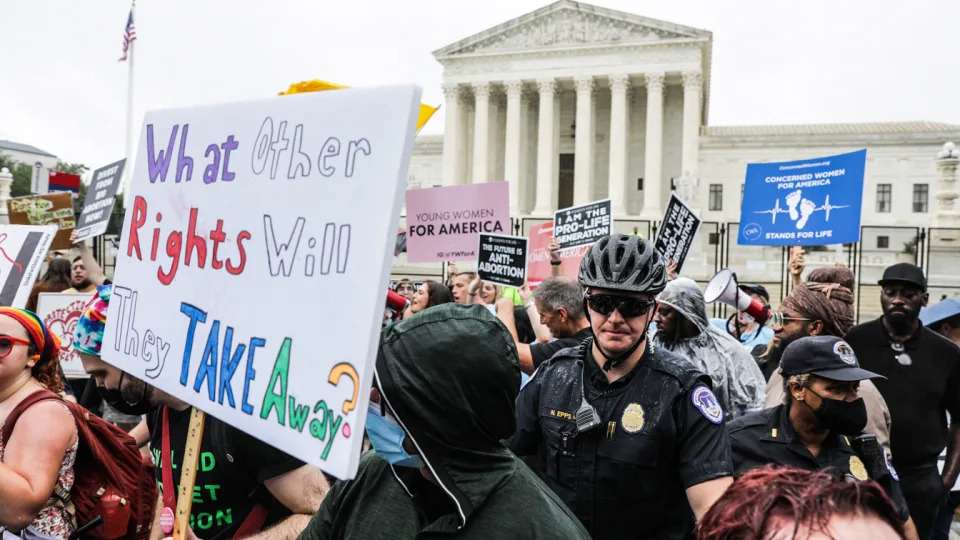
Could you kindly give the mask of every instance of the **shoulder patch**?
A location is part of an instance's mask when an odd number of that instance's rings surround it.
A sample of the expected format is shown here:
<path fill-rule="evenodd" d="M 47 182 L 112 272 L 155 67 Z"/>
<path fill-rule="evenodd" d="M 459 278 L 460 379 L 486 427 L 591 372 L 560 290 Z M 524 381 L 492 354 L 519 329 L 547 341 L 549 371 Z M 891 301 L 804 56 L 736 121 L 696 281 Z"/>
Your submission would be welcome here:
<path fill-rule="evenodd" d="M 901 481 L 895 469 L 892 464 L 891 454 L 885 449 L 883 449 L 884 457 L 884 461 L 889 473 L 894 480 L 898 482 Z"/>
<path fill-rule="evenodd" d="M 714 424 L 721 424 L 725 415 L 718 401 L 712 391 L 707 387 L 702 385 L 695 388 L 691 394 L 692 403 L 701 413 L 706 418 Z"/>

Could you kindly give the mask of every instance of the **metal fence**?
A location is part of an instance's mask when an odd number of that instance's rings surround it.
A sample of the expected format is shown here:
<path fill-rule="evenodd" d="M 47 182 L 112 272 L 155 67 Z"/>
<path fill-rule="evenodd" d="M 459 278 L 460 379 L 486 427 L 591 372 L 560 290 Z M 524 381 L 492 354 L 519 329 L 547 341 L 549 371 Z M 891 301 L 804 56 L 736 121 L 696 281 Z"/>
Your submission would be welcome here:
<path fill-rule="evenodd" d="M 880 288 L 877 283 L 886 267 L 901 262 L 908 262 L 920 266 L 927 277 L 931 304 L 947 297 L 960 297 L 960 228 L 928 228 L 901 226 L 861 226 L 860 242 L 838 246 L 805 246 L 806 271 L 836 264 L 840 252 L 843 263 L 853 271 L 855 277 L 856 319 L 860 322 L 880 316 Z M 772 308 L 777 309 L 781 300 L 788 294 L 792 284 L 789 268 L 789 247 L 742 246 L 738 244 L 739 222 L 703 222 L 681 273 L 704 286 L 715 273 L 724 268 L 735 269 L 739 283 L 759 283 L 769 290 Z M 112 278 L 124 214 L 113 213 L 107 234 L 94 239 L 94 253 L 108 277 Z M 402 253 L 395 262 L 395 275 L 417 280 L 430 279 L 445 280 L 448 272 L 446 263 L 410 263 Z M 655 239 L 658 230 L 659 221 L 626 219 L 614 221 L 614 231 Z M 531 229 L 552 220 L 540 218 L 520 217 L 511 219 L 510 226 L 514 235 L 529 237 Z M 722 304 L 713 304 L 710 308 L 712 317 L 728 317 L 732 309 Z"/>

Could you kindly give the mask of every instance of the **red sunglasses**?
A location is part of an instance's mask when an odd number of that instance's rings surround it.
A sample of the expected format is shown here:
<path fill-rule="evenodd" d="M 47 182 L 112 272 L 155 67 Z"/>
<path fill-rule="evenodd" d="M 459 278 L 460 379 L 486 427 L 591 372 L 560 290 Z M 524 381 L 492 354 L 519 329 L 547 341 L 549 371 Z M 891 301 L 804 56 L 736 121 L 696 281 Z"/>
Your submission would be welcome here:
<path fill-rule="evenodd" d="M 29 346 L 33 343 L 31 341 L 9 336 L 0 336 L 0 358 L 4 358 L 9 355 L 13 348 L 14 344 L 20 344 Z"/>

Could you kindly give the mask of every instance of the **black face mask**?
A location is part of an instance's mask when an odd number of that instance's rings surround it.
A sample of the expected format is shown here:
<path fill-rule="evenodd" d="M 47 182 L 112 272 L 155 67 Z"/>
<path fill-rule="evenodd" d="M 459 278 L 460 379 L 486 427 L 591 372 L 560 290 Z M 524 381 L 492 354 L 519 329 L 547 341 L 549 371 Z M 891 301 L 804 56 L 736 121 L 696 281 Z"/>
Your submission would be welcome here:
<path fill-rule="evenodd" d="M 128 402 L 123 396 L 119 388 L 115 389 L 111 389 L 100 387 L 96 387 L 103 401 L 123 414 L 134 416 L 139 416 L 150 413 L 156 409 L 156 406 L 152 405 L 146 395 L 146 384 L 140 398 L 133 403 Z M 122 384 L 123 376 L 121 375 L 120 383 Z"/>
<path fill-rule="evenodd" d="M 811 408 L 820 423 L 832 433 L 853 436 L 860 435 L 867 423 L 867 414 L 864 400 L 859 398 L 851 402 L 823 397 L 810 390 L 821 398 L 821 405 L 815 409 Z"/>

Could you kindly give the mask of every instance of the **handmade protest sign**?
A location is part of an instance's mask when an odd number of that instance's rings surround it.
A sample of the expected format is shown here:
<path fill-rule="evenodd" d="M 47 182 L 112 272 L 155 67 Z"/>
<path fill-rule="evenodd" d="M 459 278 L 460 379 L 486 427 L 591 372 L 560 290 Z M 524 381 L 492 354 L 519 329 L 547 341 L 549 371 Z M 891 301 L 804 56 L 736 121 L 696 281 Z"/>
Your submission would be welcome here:
<path fill-rule="evenodd" d="M 57 230 L 55 226 L 0 225 L 0 305 L 21 308 L 25 306 L 40 271 L 44 256 L 48 250 Z"/>
<path fill-rule="evenodd" d="M 528 242 L 527 238 L 511 236 L 487 234 L 480 234 L 479 239 L 477 272 L 483 281 L 510 287 L 519 287 L 523 285 L 526 277 Z"/>
<path fill-rule="evenodd" d="M 559 210 L 554 213 L 554 234 L 562 249 L 591 244 L 597 240 L 613 232 L 613 222 L 610 199 L 606 199 L 584 205 Z"/>
<path fill-rule="evenodd" d="M 748 164 L 746 175 L 738 241 L 742 245 L 817 245 L 859 242 L 862 195 L 866 154 L 866 149 L 845 154 L 790 162 Z"/>
<path fill-rule="evenodd" d="M 19 197 L 8 200 L 9 219 L 11 224 L 32 225 L 56 225 L 58 230 L 52 243 L 49 247 L 53 249 L 68 249 L 72 247 L 70 240 L 71 233 L 75 226 L 75 220 L 70 193 L 65 192 Z"/>
<path fill-rule="evenodd" d="M 550 239 L 553 235 L 553 222 L 542 224 L 531 229 L 529 235 L 529 248 L 527 281 L 532 289 L 536 288 L 541 282 L 552 275 L 552 267 L 550 261 Z M 577 277 L 581 260 L 583 256 L 589 248 L 589 244 L 572 248 L 559 250 L 562 274 L 566 276 Z"/>
<path fill-rule="evenodd" d="M 126 211 L 102 350 L 103 358 L 126 372 L 226 422 L 340 478 L 353 478 L 358 462 L 397 229 L 421 91 L 412 85 L 292 95 L 248 102 L 149 112 L 145 117 L 131 179 L 130 208 Z"/>
<path fill-rule="evenodd" d="M 483 183 L 413 190 L 406 191 L 407 229 L 407 261 L 412 262 L 435 262 L 476 260 L 478 235 L 482 233 L 505 233 L 510 231 L 509 200 L 509 188 L 506 182 Z"/>
<path fill-rule="evenodd" d="M 677 264 L 676 271 L 680 272 L 700 225 L 701 221 L 683 201 L 673 193 L 669 202 L 655 242 L 655 248 L 665 260 L 672 260 Z"/>
<path fill-rule="evenodd" d="M 115 197 L 120 185 L 126 159 L 123 159 L 94 171 L 86 196 L 80 218 L 77 224 L 77 241 L 81 241 L 104 234 L 107 230 L 115 201 Z"/>
<path fill-rule="evenodd" d="M 84 293 L 40 293 L 38 297 L 37 314 L 51 332 L 59 337 L 61 341 L 61 346 L 59 356 L 60 364 L 64 374 L 69 379 L 85 379 L 90 377 L 84 372 L 79 356 L 73 348 L 73 338 L 77 321 L 81 316 L 88 302 L 92 299 L 93 295 Z"/>

